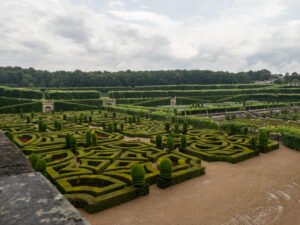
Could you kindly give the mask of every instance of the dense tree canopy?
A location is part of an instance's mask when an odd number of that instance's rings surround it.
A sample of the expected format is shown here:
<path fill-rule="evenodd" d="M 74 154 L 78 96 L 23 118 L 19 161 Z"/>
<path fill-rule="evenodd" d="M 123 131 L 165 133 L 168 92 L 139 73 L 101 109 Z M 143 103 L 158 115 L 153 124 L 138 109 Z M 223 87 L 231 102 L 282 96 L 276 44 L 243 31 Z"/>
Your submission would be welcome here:
<path fill-rule="evenodd" d="M 18 67 L 0 67 L 0 85 L 23 87 L 97 87 L 130 86 L 159 85 L 186 84 L 226 84 L 247 83 L 255 81 L 261 81 L 271 79 L 272 75 L 270 71 L 266 70 L 243 72 L 238 73 L 222 72 L 223 71 L 216 72 L 205 70 L 180 70 L 158 71 L 133 71 L 105 72 L 98 71 L 94 72 L 84 72 L 77 70 L 73 72 L 59 71 L 53 72 L 37 70 L 33 69 L 34 68 L 25 69 Z"/>

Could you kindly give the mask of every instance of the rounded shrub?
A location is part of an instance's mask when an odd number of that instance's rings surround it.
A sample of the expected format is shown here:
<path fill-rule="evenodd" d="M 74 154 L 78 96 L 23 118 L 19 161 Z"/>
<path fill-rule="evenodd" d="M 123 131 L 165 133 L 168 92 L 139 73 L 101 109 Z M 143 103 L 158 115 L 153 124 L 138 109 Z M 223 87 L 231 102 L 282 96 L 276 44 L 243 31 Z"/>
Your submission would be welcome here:
<path fill-rule="evenodd" d="M 35 165 L 35 170 L 41 172 L 43 174 L 45 173 L 46 167 L 46 161 L 43 159 L 38 159 Z"/>
<path fill-rule="evenodd" d="M 144 167 L 140 164 L 136 164 L 131 168 L 131 172 L 132 180 L 134 186 L 140 187 L 144 185 L 145 185 L 145 172 Z"/>
<path fill-rule="evenodd" d="M 172 166 L 173 168 L 172 161 L 168 158 L 163 158 L 159 160 L 159 164 L 160 176 L 161 178 L 169 180 L 170 178 L 171 180 L 172 172 Z"/>
<path fill-rule="evenodd" d="M 33 168 L 35 168 L 35 166 L 38 160 L 39 160 L 39 156 L 36 154 L 32 153 L 29 157 L 30 158 L 28 158 Z"/>

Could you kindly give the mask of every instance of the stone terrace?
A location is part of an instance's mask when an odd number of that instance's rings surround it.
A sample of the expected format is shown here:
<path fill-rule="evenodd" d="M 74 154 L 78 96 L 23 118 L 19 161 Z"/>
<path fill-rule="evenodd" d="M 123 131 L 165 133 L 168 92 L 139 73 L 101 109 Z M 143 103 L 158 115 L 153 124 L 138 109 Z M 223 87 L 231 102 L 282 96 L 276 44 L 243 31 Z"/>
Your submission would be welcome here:
<path fill-rule="evenodd" d="M 62 225 L 89 225 L 89 223 L 81 217 L 79 213 L 57 190 L 43 175 L 34 171 L 24 154 L 12 143 L 7 138 L 4 134 L 0 132 L 0 224 L 11 225 L 16 225 L 20 224 L 25 225 L 37 225 L 41 224 Z"/>

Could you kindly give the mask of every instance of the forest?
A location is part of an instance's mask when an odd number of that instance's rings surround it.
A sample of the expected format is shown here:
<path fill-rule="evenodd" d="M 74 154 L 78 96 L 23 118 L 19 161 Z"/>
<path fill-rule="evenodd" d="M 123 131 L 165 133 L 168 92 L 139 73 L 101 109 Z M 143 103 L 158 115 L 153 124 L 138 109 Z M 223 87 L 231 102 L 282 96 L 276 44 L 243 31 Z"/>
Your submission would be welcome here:
<path fill-rule="evenodd" d="M 263 81 L 278 77 L 267 70 L 252 71 L 235 73 L 219 71 L 217 72 L 206 70 L 178 70 L 156 71 L 131 71 L 131 70 L 115 72 L 100 71 L 88 72 L 77 70 L 71 72 L 67 71 L 59 71 L 53 72 L 42 70 L 36 70 L 32 68 L 27 69 L 19 67 L 0 67 L 0 85 L 15 87 L 97 87 L 120 87 L 125 86 L 129 87 L 151 85 L 163 85 L 186 84 L 244 84 L 256 81 Z M 291 76 L 285 76 L 285 79 L 299 79 L 300 75 L 294 72 Z"/>

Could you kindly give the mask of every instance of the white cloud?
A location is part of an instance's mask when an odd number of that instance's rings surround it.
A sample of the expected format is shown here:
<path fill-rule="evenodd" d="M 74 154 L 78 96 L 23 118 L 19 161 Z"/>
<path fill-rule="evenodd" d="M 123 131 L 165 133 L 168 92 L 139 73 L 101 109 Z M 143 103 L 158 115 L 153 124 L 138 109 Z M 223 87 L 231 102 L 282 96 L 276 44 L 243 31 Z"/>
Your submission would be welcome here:
<path fill-rule="evenodd" d="M 159 12 L 154 6 L 155 1 L 135 0 L 122 0 L 104 1 L 100 4 L 94 0 L 11 0 L 0 2 L 0 66 L 15 65 L 27 67 L 32 66 L 43 69 L 56 70 L 64 69 L 69 70 L 79 69 L 86 70 L 120 70 L 131 69 L 135 70 L 152 69 L 205 69 L 234 71 L 266 68 L 275 72 L 300 71 L 300 15 L 293 12 L 300 4 L 295 0 L 230 0 L 230 6 L 220 7 L 216 10 L 212 7 L 208 9 L 206 15 L 197 14 L 197 10 L 191 10 L 190 14 L 179 7 L 176 14 L 167 13 L 168 2 L 161 1 L 161 8 Z M 201 7 L 201 1 L 186 0 L 186 4 Z M 212 0 L 210 5 L 223 2 Z M 174 5 L 180 1 L 174 0 Z"/>

